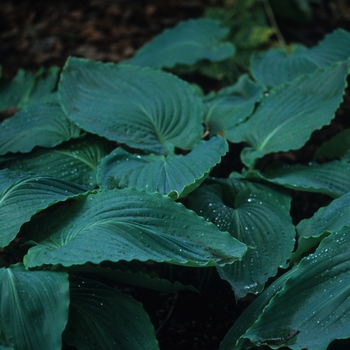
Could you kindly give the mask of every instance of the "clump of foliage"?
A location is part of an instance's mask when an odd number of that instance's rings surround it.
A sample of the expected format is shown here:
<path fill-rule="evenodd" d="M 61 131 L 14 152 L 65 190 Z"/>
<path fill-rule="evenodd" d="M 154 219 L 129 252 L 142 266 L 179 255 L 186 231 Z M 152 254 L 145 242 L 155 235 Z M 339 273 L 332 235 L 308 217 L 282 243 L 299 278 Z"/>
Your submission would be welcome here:
<path fill-rule="evenodd" d="M 228 63 L 241 71 L 234 58 L 239 50 L 230 36 L 230 28 L 213 19 L 204 18 L 183 22 L 161 34 L 138 51 L 132 59 L 117 65 L 70 57 L 61 71 L 55 67 L 32 74 L 21 70 L 12 81 L 0 81 L 0 111 L 16 108 L 18 113 L 0 123 L 0 205 L 2 257 L 0 303 L 0 343 L 2 349 L 61 349 L 63 342 L 80 349 L 159 349 L 154 329 L 141 304 L 126 293 L 122 286 L 129 285 L 169 292 L 193 287 L 152 276 L 141 267 L 147 261 L 203 269 L 212 265 L 231 286 L 236 301 L 250 294 L 259 295 L 232 327 L 221 343 L 220 350 L 241 349 L 264 345 L 276 348 L 288 346 L 293 349 L 325 349 L 333 339 L 349 338 L 350 309 L 348 303 L 350 272 L 348 253 L 350 246 L 349 192 L 350 188 L 349 130 L 344 131 L 319 148 L 312 163 L 304 164 L 262 163 L 266 155 L 300 149 L 309 139 L 312 132 L 330 123 L 343 99 L 350 62 L 350 33 L 337 29 L 312 48 L 297 45 L 253 53 L 246 73 L 241 72 L 235 82 L 207 94 L 174 74 L 183 72 L 183 66 L 208 72 L 209 67 L 222 69 Z M 295 226 L 290 213 L 293 190 L 325 194 L 332 199 L 329 204 Z M 241 154 L 242 172 L 232 172 L 227 178 L 209 176 L 225 156 L 232 160 L 229 144 L 244 144 Z M 276 276 L 274 282 L 265 288 L 267 281 Z"/>

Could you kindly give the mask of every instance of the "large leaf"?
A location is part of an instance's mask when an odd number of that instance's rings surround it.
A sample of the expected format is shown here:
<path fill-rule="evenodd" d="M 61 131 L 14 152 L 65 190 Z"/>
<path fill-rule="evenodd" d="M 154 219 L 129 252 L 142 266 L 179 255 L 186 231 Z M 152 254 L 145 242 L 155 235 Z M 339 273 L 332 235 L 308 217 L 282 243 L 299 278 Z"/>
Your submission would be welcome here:
<path fill-rule="evenodd" d="M 206 178 L 210 170 L 218 163 L 228 150 L 227 142 L 222 137 L 215 137 L 206 142 L 201 143 L 185 156 L 172 154 L 166 157 L 154 155 L 143 156 L 126 152 L 121 148 L 117 148 L 99 164 L 98 179 L 101 188 L 122 188 L 129 187 L 146 190 L 150 192 L 158 192 L 162 194 L 168 194 L 171 198 L 176 199 L 185 196 L 199 186 L 202 181 Z"/>
<path fill-rule="evenodd" d="M 141 303 L 135 301 L 132 297 L 100 283 L 83 278 L 71 278 L 71 300 L 69 312 L 69 321 L 64 334 L 64 338 L 68 344 L 76 346 L 80 350 L 100 349 L 137 350 L 141 349 L 150 350 L 155 350 L 159 349 L 153 326 L 147 314 L 144 310 Z"/>
<path fill-rule="evenodd" d="M 322 241 L 318 249 L 312 254 L 303 259 L 285 283 L 283 287 L 272 299 L 259 318 L 249 330 L 243 336 L 258 345 L 287 346 L 292 349 L 300 349 L 321 350 L 326 349 L 332 340 L 350 337 L 349 323 L 350 319 L 350 306 L 349 302 L 350 294 L 350 262 L 349 258 L 350 242 L 350 227 L 345 227 L 339 231 L 333 233 Z"/>
<path fill-rule="evenodd" d="M 192 149 L 200 140 L 202 129 L 202 103 L 188 83 L 170 74 L 141 67 L 120 65 L 89 61 L 84 59 L 70 58 L 67 62 L 63 71 L 59 88 L 63 107 L 67 114 L 74 122 L 87 131 L 103 136 L 110 140 L 126 143 L 128 146 L 159 154 L 168 154 L 168 148 L 173 146 L 185 149 Z"/>
<path fill-rule="evenodd" d="M 107 140 L 106 140 L 90 135 L 81 139 L 76 139 L 52 149 L 41 149 L 33 150 L 30 154 L 10 155 L 7 157 L 0 158 L 0 167 L 23 171 L 29 173 L 40 175 L 46 175 L 55 176 L 68 181 L 75 182 L 93 189 L 97 185 L 96 178 L 96 173 L 97 167 L 103 157 L 107 155 L 110 151 Z"/>
<path fill-rule="evenodd" d="M 81 130 L 66 117 L 59 104 L 55 103 L 45 103 L 35 105 L 19 112 L 11 118 L 6 119 L 0 123 L 0 155 L 12 152 L 30 152 L 35 146 L 48 147 L 53 147 L 69 139 L 78 137 Z"/>
<path fill-rule="evenodd" d="M 16 349 L 37 350 L 60 350 L 62 346 L 61 336 L 68 320 L 69 296 L 69 285 L 67 273 L 63 272 L 41 271 L 28 271 L 23 266 L 18 264 L 9 268 L 4 268 L 0 269 L 0 323 L 1 337 L 4 342 L 2 345 L 11 346 Z"/>
<path fill-rule="evenodd" d="M 226 133 L 227 139 L 232 142 L 247 142 L 250 146 L 243 150 L 241 156 L 242 160 L 247 166 L 252 167 L 256 160 L 272 152 L 286 151 L 300 148 L 309 138 L 312 132 L 329 123 L 332 119 L 342 99 L 348 73 L 348 62 L 342 62 L 327 68 L 321 68 L 311 74 L 302 76 L 287 84 L 275 88 L 264 98 L 254 114 L 244 123 Z"/>
<path fill-rule="evenodd" d="M 47 176 L 35 176 L 12 171 L 6 169 L 0 171 L 0 220 L 1 224 L 0 239 L 0 247 L 5 247 L 15 238 L 21 226 L 26 222 L 30 220 L 33 215 L 56 203 L 67 199 L 87 191 L 87 188 L 60 179 Z"/>
<path fill-rule="evenodd" d="M 258 100 L 262 91 L 262 87 L 252 82 L 247 75 L 242 75 L 236 84 L 222 89 L 216 94 L 216 93 L 209 94 L 204 100 L 205 112 L 204 120 L 210 127 L 210 131 L 215 134 L 219 132 L 223 133 L 225 135 L 226 131 L 229 130 L 245 120 L 253 111 L 255 104 Z"/>
<path fill-rule="evenodd" d="M 332 201 L 328 206 L 320 208 L 312 217 L 301 221 L 297 226 L 298 242 L 298 246 L 297 250 L 293 255 L 293 260 L 301 257 L 306 252 L 322 240 L 327 233 L 339 230 L 345 226 L 350 225 L 350 207 L 349 203 L 350 199 L 350 193 L 348 193 Z"/>
<path fill-rule="evenodd" d="M 146 44 L 136 52 L 135 56 L 126 62 L 130 64 L 155 68 L 160 68 L 162 67 L 171 68 L 178 64 L 184 64 L 191 65 L 200 60 L 221 61 L 233 55 L 235 50 L 234 46 L 229 42 L 221 42 L 227 36 L 229 29 L 224 27 L 217 21 L 205 18 L 198 19 L 192 19 L 178 23 L 175 27 L 164 31 L 160 34 L 153 38 L 151 42 Z"/>
<path fill-rule="evenodd" d="M 302 45 L 293 45 L 292 52 L 288 52 L 284 49 L 272 49 L 264 53 L 256 53 L 252 58 L 250 70 L 256 80 L 270 87 L 274 87 L 287 82 L 303 74 L 312 73 L 316 68 L 325 67 L 337 61 L 343 61 L 349 58 L 350 54 L 350 34 L 342 29 L 338 29 L 332 33 L 329 34 L 317 45 L 309 49 Z"/>
<path fill-rule="evenodd" d="M 218 268 L 220 276 L 229 282 L 235 293 L 236 299 L 244 297 L 248 293 L 256 294 L 262 291 L 268 278 L 275 275 L 279 267 L 286 267 L 287 262 L 294 247 L 295 235 L 295 230 L 287 209 L 270 193 L 265 191 L 251 183 L 236 179 L 221 180 L 221 186 L 217 184 L 202 186 L 191 194 L 189 206 L 199 214 L 216 224 L 221 230 L 229 232 L 233 236 L 248 246 L 248 251 L 242 260 L 226 266 Z"/>
<path fill-rule="evenodd" d="M 35 235 L 31 238 L 37 241 L 37 245 L 30 248 L 24 260 L 27 267 L 40 266 L 46 264 L 60 264 L 67 266 L 83 264 L 87 262 L 98 263 L 107 260 L 116 262 L 121 260 L 130 261 L 135 259 L 142 261 L 151 260 L 191 266 L 208 266 L 223 265 L 241 258 L 246 249 L 245 245 L 237 241 L 226 232 L 219 231 L 215 226 L 169 198 L 155 193 L 151 194 L 146 192 L 132 189 L 108 190 L 89 195 L 85 201 L 77 201 L 66 207 L 62 207 L 60 211 L 47 216 L 38 222 L 33 223 L 32 231 Z"/>
<path fill-rule="evenodd" d="M 267 169 L 262 173 L 259 171 L 248 172 L 245 178 L 257 178 L 292 189 L 309 192 L 314 192 L 326 194 L 332 197 L 338 197 L 350 191 L 350 164 L 339 161 L 331 161 L 331 162 L 320 164 L 314 163 L 310 163 L 307 165 L 297 164 L 293 165 L 283 164 L 272 166 Z"/>

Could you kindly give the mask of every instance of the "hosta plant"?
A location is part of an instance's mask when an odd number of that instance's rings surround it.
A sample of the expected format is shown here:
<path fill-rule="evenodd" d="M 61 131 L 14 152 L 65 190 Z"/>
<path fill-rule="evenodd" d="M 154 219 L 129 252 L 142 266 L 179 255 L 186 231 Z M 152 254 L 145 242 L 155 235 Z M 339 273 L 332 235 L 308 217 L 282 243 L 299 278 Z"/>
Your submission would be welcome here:
<path fill-rule="evenodd" d="M 294 349 L 325 349 L 333 339 L 349 338 L 350 226 L 349 199 L 350 177 L 348 129 L 321 146 L 310 163 L 281 163 L 269 155 L 281 155 L 302 148 L 313 132 L 330 123 L 343 100 L 350 63 L 350 34 L 342 30 L 335 31 L 311 49 L 298 44 L 284 49 L 272 49 L 252 56 L 249 72 L 242 73 L 234 83 L 204 94 L 200 88 L 175 75 L 176 66 L 214 65 L 235 55 L 236 47 L 227 37 L 229 30 L 211 18 L 186 21 L 163 33 L 139 50 L 133 58 L 120 64 L 96 62 L 71 56 L 61 71 L 55 67 L 32 74 L 20 70 L 12 81 L 1 80 L 0 109 L 16 108 L 17 113 L 0 123 L 0 204 L 1 234 L 0 346 L 4 349 L 61 349 L 64 343 L 79 349 L 159 349 L 153 325 L 140 303 L 129 295 L 125 286 L 136 286 L 165 292 L 195 288 L 152 275 L 144 268 L 146 262 L 163 263 L 201 270 L 214 266 L 221 278 L 227 281 L 237 302 L 248 294 L 259 295 L 234 324 L 221 343 L 220 349 L 243 349 L 265 345 L 272 348 L 287 347 Z M 329 205 L 321 208 L 311 217 L 296 223 L 291 213 L 293 191 L 316 192 L 327 196 Z M 241 162 L 241 170 L 227 174 L 221 167 L 234 159 Z M 240 154 L 232 154 L 232 144 L 242 145 Z M 161 69 L 174 69 L 172 74 Z"/>

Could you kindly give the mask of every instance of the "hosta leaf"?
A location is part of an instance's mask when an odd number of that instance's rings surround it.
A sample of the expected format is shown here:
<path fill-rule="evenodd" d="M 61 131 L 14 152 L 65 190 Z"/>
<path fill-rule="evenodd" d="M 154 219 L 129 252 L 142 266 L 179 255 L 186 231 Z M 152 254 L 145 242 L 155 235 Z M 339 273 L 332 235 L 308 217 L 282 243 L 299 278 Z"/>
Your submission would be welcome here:
<path fill-rule="evenodd" d="M 101 349 L 139 350 L 140 349 L 155 350 L 159 349 L 153 326 L 148 315 L 144 310 L 141 303 L 135 301 L 132 297 L 100 283 L 83 278 L 71 278 L 71 300 L 69 314 L 69 321 L 64 334 L 64 338 L 68 344 L 73 345 L 82 350 Z"/>
<path fill-rule="evenodd" d="M 52 149 L 41 149 L 35 150 L 28 154 L 19 155 L 16 157 L 11 156 L 0 159 L 0 166 L 4 168 L 8 168 L 12 170 L 18 170 L 34 174 L 55 176 L 68 181 L 75 182 L 90 188 L 96 187 L 96 169 L 103 157 L 109 153 L 108 143 L 105 139 L 90 136 L 82 139 L 73 140 L 69 142 Z"/>
<path fill-rule="evenodd" d="M 248 293 L 256 294 L 261 292 L 268 278 L 275 275 L 279 267 L 285 267 L 294 246 L 295 230 L 288 212 L 270 193 L 263 191 L 251 183 L 235 179 L 228 179 L 225 185 L 222 181 L 222 187 L 217 184 L 206 186 L 202 186 L 190 195 L 189 207 L 195 210 L 198 214 L 203 216 L 217 225 L 219 229 L 229 232 L 233 236 L 248 246 L 248 251 L 242 260 L 233 264 L 218 268 L 220 276 L 229 282 L 235 293 L 236 299 L 244 297 Z"/>
<path fill-rule="evenodd" d="M 252 82 L 247 75 L 242 75 L 236 84 L 221 90 L 216 94 L 215 93 L 210 96 L 208 96 L 204 99 L 205 113 L 204 120 L 210 127 L 210 131 L 215 134 L 221 132 L 226 133 L 226 130 L 229 130 L 245 120 L 252 112 L 256 102 L 259 98 L 262 91 L 262 87 Z"/>
<path fill-rule="evenodd" d="M 186 195 L 200 185 L 214 166 L 221 161 L 221 157 L 224 156 L 228 149 L 227 141 L 220 137 L 215 137 L 206 142 L 201 143 L 185 156 L 172 154 L 166 157 L 153 155 L 143 156 L 128 153 L 119 147 L 115 150 L 100 163 L 98 174 L 98 182 L 102 188 L 120 188 L 129 187 L 146 190 L 150 192 L 158 192 L 162 194 L 168 194 L 171 198 L 176 199 Z"/>
<path fill-rule="evenodd" d="M 225 59 L 233 55 L 235 50 L 234 46 L 229 42 L 222 42 L 230 30 L 224 27 L 217 21 L 205 18 L 199 19 L 192 19 L 178 23 L 175 27 L 164 31 L 136 52 L 135 56 L 126 62 L 130 64 L 155 68 L 160 68 L 162 67 L 171 68 L 178 64 L 183 64 L 192 65 L 199 60 L 220 61 Z"/>
<path fill-rule="evenodd" d="M 264 53 L 257 53 L 252 57 L 250 70 L 256 80 L 270 87 L 274 87 L 287 82 L 303 74 L 312 73 L 316 68 L 325 67 L 335 62 L 347 60 L 350 55 L 350 33 L 342 29 L 336 29 L 333 33 L 329 34 L 317 45 L 309 49 L 301 45 L 293 45 L 291 54 L 284 49 L 272 49 Z"/>
<path fill-rule="evenodd" d="M 188 83 L 170 74 L 141 67 L 120 65 L 89 61 L 84 59 L 70 58 L 67 62 L 61 77 L 60 92 L 62 105 L 68 116 L 78 125 L 87 131 L 103 136 L 110 140 L 118 141 L 132 147 L 159 154 L 167 154 L 169 148 L 174 146 L 184 149 L 192 149 L 200 140 L 202 129 L 202 103 Z"/>
<path fill-rule="evenodd" d="M 298 258 L 312 247 L 321 241 L 327 233 L 324 232 L 331 232 L 339 230 L 343 227 L 350 225 L 350 193 L 348 193 L 332 201 L 328 206 L 320 208 L 312 217 L 301 221 L 297 226 L 297 233 L 299 238 L 297 251 L 293 255 L 294 260 Z"/>
<path fill-rule="evenodd" d="M 28 271 L 23 266 L 18 264 L 9 268 L 0 268 L 0 326 L 1 334 L 6 346 L 11 346 L 16 349 L 39 350 L 55 349 L 60 350 L 62 346 L 61 336 L 68 319 L 69 297 L 69 285 L 67 273 L 63 272 L 41 271 Z"/>
<path fill-rule="evenodd" d="M 339 161 L 331 161 L 331 162 L 320 164 L 314 163 L 310 163 L 307 165 L 298 164 L 292 165 L 284 164 L 280 164 L 270 167 L 262 173 L 258 171 L 248 173 L 247 178 L 254 178 L 256 177 L 291 189 L 309 192 L 314 192 L 326 194 L 332 197 L 338 197 L 350 191 L 350 164 Z"/>
<path fill-rule="evenodd" d="M 58 202 L 87 191 L 87 188 L 60 179 L 47 176 L 35 176 L 12 171 L 6 169 L 0 171 L 0 221 L 2 224 L 0 234 L 0 247 L 5 247 L 15 238 L 20 228 L 25 222 L 29 221 L 32 216 L 38 212 Z"/>
<path fill-rule="evenodd" d="M 326 349 L 332 340 L 350 337 L 349 323 L 350 319 L 350 309 L 349 305 L 350 291 L 350 262 L 348 253 L 350 249 L 350 227 L 345 227 L 339 231 L 333 233 L 322 241 L 315 253 L 308 256 L 303 259 L 285 283 L 283 287 L 272 299 L 259 318 L 249 330 L 243 336 L 258 345 L 265 344 L 275 346 L 287 346 L 292 349 L 300 349 L 321 350 Z"/>
<path fill-rule="evenodd" d="M 10 82 L 3 79 L 0 80 L 0 111 L 4 111 L 7 107 L 16 107 L 19 109 L 24 109 L 39 102 L 43 102 L 46 100 L 51 99 L 51 94 L 57 83 L 59 68 L 57 67 L 52 67 L 46 70 L 41 68 L 34 76 L 29 72 L 20 69 L 15 77 Z"/>
<path fill-rule="evenodd" d="M 37 104 L 27 109 L 21 111 L 12 117 L 7 119 L 0 123 L 0 155 L 12 152 L 19 152 L 26 153 L 31 151 L 35 146 L 48 147 L 53 147 L 69 139 L 78 137 L 80 133 L 80 129 L 67 118 L 61 108 L 57 103 L 46 103 L 42 104 Z"/>
<path fill-rule="evenodd" d="M 348 62 L 342 62 L 327 68 L 321 68 L 311 74 L 302 76 L 289 83 L 271 90 L 269 94 L 265 96 L 255 112 L 247 121 L 226 133 L 227 139 L 232 142 L 247 142 L 250 146 L 242 151 L 241 158 L 245 165 L 252 167 L 256 160 L 272 152 L 286 151 L 300 148 L 309 138 L 312 132 L 329 123 L 332 119 L 342 99 L 348 73 Z"/>
<path fill-rule="evenodd" d="M 216 227 L 167 197 L 155 193 L 151 194 L 146 192 L 130 189 L 100 191 L 87 197 L 85 201 L 77 201 L 66 207 L 62 207 L 60 211 L 47 216 L 40 221 L 39 226 L 45 228 L 45 232 L 37 230 L 38 224 L 34 223 L 32 228 L 37 245 L 29 249 L 28 254 L 24 257 L 27 268 L 47 264 L 60 264 L 67 266 L 83 264 L 87 262 L 98 263 L 107 260 L 117 262 L 121 260 L 130 261 L 135 259 L 142 261 L 151 260 L 191 266 L 207 266 L 220 265 L 240 259 L 245 252 L 245 245 L 237 241 L 226 232 L 220 232 Z"/>
<path fill-rule="evenodd" d="M 315 153 L 315 158 L 322 157 L 326 157 L 330 159 L 341 157 L 343 157 L 350 148 L 350 129 L 345 129 L 325 143 L 320 146 Z"/>

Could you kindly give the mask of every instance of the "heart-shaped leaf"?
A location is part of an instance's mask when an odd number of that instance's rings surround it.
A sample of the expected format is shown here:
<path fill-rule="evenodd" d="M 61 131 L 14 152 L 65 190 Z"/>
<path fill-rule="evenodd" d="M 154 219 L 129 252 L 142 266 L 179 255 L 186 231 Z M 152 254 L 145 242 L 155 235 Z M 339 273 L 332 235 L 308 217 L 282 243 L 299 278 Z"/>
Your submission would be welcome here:
<path fill-rule="evenodd" d="M 336 29 L 333 33 L 329 34 L 317 45 L 309 49 L 301 45 L 294 45 L 291 52 L 288 52 L 284 49 L 272 49 L 264 53 L 257 53 L 252 57 L 250 70 L 255 79 L 261 83 L 269 87 L 273 87 L 289 81 L 303 74 L 311 73 L 318 68 L 327 66 L 335 62 L 347 60 L 350 55 L 350 33 L 342 29 Z"/>
<path fill-rule="evenodd" d="M 98 175 L 98 182 L 102 188 L 121 188 L 130 187 L 138 189 L 143 189 L 150 192 L 156 192 L 169 195 L 172 199 L 177 199 L 187 195 L 202 183 L 212 168 L 221 161 L 221 157 L 224 156 L 228 149 L 227 141 L 220 137 L 215 137 L 206 142 L 201 143 L 185 156 L 172 154 L 166 157 L 162 156 L 150 155 L 143 156 L 126 152 L 122 148 L 118 148 L 112 152 L 109 156 L 105 157 L 99 166 Z"/>
<path fill-rule="evenodd" d="M 230 29 L 224 27 L 217 21 L 206 18 L 200 18 L 198 19 L 192 19 L 178 23 L 174 28 L 168 29 L 152 39 L 152 41 L 146 44 L 136 52 L 135 56 L 126 62 L 130 64 L 155 68 L 163 68 L 161 67 L 171 68 L 178 64 L 192 65 L 199 60 L 220 61 L 225 59 L 233 55 L 235 50 L 234 46 L 229 42 L 222 42 L 227 35 Z"/>
<path fill-rule="evenodd" d="M 0 156 L 10 152 L 14 153 L 19 152 L 25 153 L 30 152 L 35 146 L 48 147 L 53 147 L 69 139 L 78 137 L 81 130 L 66 117 L 59 104 L 55 103 L 46 103 L 35 105 L 19 112 L 11 118 L 6 119 L 0 123 Z"/>
<path fill-rule="evenodd" d="M 137 350 L 141 349 L 150 350 L 159 350 L 159 348 L 154 329 L 148 315 L 144 310 L 141 303 L 137 302 L 130 296 L 100 283 L 83 278 L 70 278 L 71 284 L 70 288 L 71 296 L 71 301 L 69 311 L 69 321 L 66 329 L 64 333 L 64 338 L 68 344 L 73 345 L 79 349 L 87 349 L 102 348 L 108 350 L 120 349 L 125 350 Z"/>
<path fill-rule="evenodd" d="M 242 257 L 246 249 L 245 245 L 239 242 L 227 233 L 219 231 L 216 226 L 208 222 L 169 198 L 156 193 L 149 193 L 132 189 L 102 191 L 90 195 L 84 200 L 74 202 L 54 213 L 47 215 L 27 229 L 33 233 L 32 239 L 36 241 L 37 245 L 29 249 L 28 254 L 24 257 L 25 265 L 31 267 L 40 266 L 46 264 L 60 264 L 64 266 L 79 265 L 89 262 L 97 264 L 107 260 L 117 262 L 121 260 L 130 261 L 135 259 L 141 261 L 152 260 L 190 266 L 209 266 L 222 265 L 233 262 Z M 45 230 L 40 229 L 45 226 Z"/>
<path fill-rule="evenodd" d="M 202 186 L 191 194 L 189 207 L 217 225 L 221 230 L 229 232 L 233 236 L 248 246 L 248 251 L 242 260 L 233 264 L 218 268 L 220 276 L 229 282 L 235 293 L 236 299 L 242 298 L 248 293 L 256 294 L 261 292 L 268 278 L 275 275 L 279 267 L 286 267 L 287 262 L 294 247 L 295 235 L 295 229 L 292 223 L 291 218 L 286 208 L 277 201 L 272 194 L 257 187 L 252 183 L 237 179 L 229 179 L 225 181 L 221 180 L 217 184 L 206 186 Z"/>
<path fill-rule="evenodd" d="M 321 68 L 310 74 L 302 76 L 287 84 L 278 87 L 272 90 L 262 100 L 256 111 L 247 121 L 226 133 L 227 139 L 232 142 L 247 142 L 250 146 L 242 150 L 241 159 L 246 166 L 252 167 L 257 160 L 265 155 L 273 152 L 286 151 L 300 148 L 309 138 L 312 132 L 329 123 L 334 116 L 336 110 L 341 102 L 346 84 L 346 78 L 348 74 L 349 62 L 342 62 L 327 68 Z"/>
<path fill-rule="evenodd" d="M 52 149 L 41 149 L 35 150 L 28 154 L 13 155 L 0 159 L 0 166 L 4 168 L 8 168 L 12 170 L 18 170 L 38 175 L 46 175 L 55 176 L 65 180 L 77 183 L 90 188 L 95 188 L 97 184 L 96 179 L 96 173 L 97 167 L 100 162 L 110 151 L 107 140 L 99 138 L 96 136 L 89 135 L 81 139 L 76 139 Z"/>
<path fill-rule="evenodd" d="M 331 234 L 321 242 L 315 253 L 304 258 L 284 284 L 283 288 L 273 297 L 257 321 L 248 330 L 243 336 L 258 345 L 287 346 L 292 349 L 304 349 L 317 350 L 326 349 L 332 340 L 350 337 L 349 323 L 350 317 L 349 295 L 350 291 L 350 262 L 349 258 L 350 242 L 350 227 L 346 227 Z"/>
<path fill-rule="evenodd" d="M 246 173 L 246 178 L 257 178 L 292 189 L 309 192 L 314 192 L 326 194 L 332 197 L 338 197 L 350 191 L 350 164 L 336 160 L 330 162 L 321 164 L 313 163 L 309 163 L 308 165 L 296 164 L 292 165 L 284 164 L 280 164 L 269 167 L 262 173 L 259 171 L 254 171 Z"/>
<path fill-rule="evenodd" d="M 200 142 L 202 131 L 202 103 L 189 84 L 168 73 L 139 67 L 89 61 L 84 59 L 69 58 L 63 71 L 59 88 L 62 104 L 69 118 L 85 130 L 128 145 L 128 146 L 159 154 L 168 154 L 170 148 L 174 146 L 184 149 L 191 149 Z"/>
<path fill-rule="evenodd" d="M 47 176 L 35 176 L 12 171 L 6 169 L 0 171 L 0 221 L 2 224 L 0 236 L 0 247 L 5 247 L 15 238 L 21 226 L 26 222 L 30 220 L 33 215 L 56 203 L 86 192 L 88 189 L 77 184 L 71 183 L 60 179 Z"/>
<path fill-rule="evenodd" d="M 40 271 L 28 271 L 21 264 L 17 264 L 8 268 L 0 268 L 0 326 L 2 342 L 7 346 L 11 346 L 16 349 L 39 350 L 55 349 L 60 350 L 62 346 L 61 336 L 68 320 L 69 296 L 69 289 L 68 274 L 64 272 Z"/>

